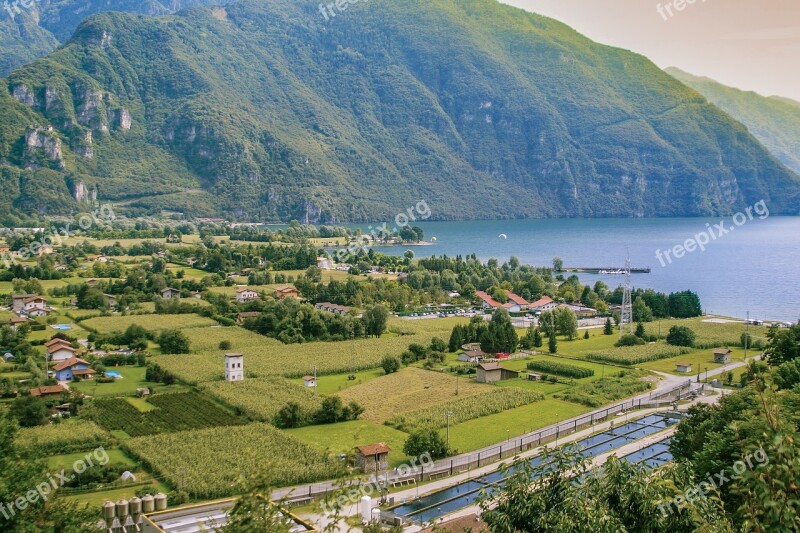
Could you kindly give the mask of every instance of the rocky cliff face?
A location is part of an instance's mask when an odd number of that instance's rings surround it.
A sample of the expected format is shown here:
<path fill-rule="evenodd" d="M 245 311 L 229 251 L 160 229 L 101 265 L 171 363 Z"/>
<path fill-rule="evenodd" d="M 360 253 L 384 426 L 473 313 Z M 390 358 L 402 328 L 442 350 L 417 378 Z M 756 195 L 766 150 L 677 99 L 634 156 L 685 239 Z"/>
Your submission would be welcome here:
<path fill-rule="evenodd" d="M 48 127 L 43 128 L 39 127 L 32 127 L 27 130 L 25 134 L 25 168 L 34 169 L 42 167 L 54 167 L 59 170 L 63 170 L 67 167 L 64 161 L 61 143 L 52 127 Z"/>
<path fill-rule="evenodd" d="M 80 27 L 71 41 L 51 56 L 12 73 L 0 102 L 9 102 L 0 130 L 0 160 L 27 166 L 33 156 L 17 153 L 29 124 L 52 124 L 63 143 L 65 174 L 86 176 L 108 199 L 136 198 L 137 208 L 224 214 L 244 218 L 317 222 L 386 220 L 424 198 L 431 206 L 434 219 L 487 218 L 709 215 L 735 211 L 764 199 L 774 213 L 797 212 L 800 181 L 768 153 L 743 126 L 641 56 L 596 44 L 557 22 L 486 0 L 404 0 L 356 4 L 343 16 L 326 25 L 313 2 L 247 1 L 226 6 L 225 16 L 206 8 L 156 20 L 116 13 L 94 16 Z M 200 192 L 190 195 L 176 193 L 188 189 Z"/>

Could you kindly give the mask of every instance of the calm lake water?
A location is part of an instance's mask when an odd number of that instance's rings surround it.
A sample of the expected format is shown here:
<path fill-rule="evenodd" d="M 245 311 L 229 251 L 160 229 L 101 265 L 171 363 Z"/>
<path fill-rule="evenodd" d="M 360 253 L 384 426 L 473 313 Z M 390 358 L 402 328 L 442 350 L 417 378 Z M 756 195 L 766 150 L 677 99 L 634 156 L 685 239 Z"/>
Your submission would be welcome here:
<path fill-rule="evenodd" d="M 413 224 L 424 228 L 426 240 L 437 239 L 431 246 L 375 248 L 381 252 L 399 255 L 412 248 L 417 257 L 445 254 L 451 256 L 475 253 L 481 259 L 497 258 L 501 263 L 513 255 L 518 257 L 522 263 L 550 267 L 554 256 L 562 257 L 565 267 L 623 267 L 628 250 L 634 267 L 652 267 L 652 273 L 633 275 L 634 286 L 669 292 L 691 289 L 699 294 L 706 312 L 744 318 L 749 310 L 751 318 L 790 321 L 800 319 L 800 217 L 772 217 L 761 220 L 757 217 L 737 227 L 730 218 L 725 218 L 725 227 L 734 229 L 710 242 L 704 251 L 697 250 L 678 259 L 658 261 L 656 250 L 666 251 L 704 231 L 724 219 L 679 218 L 665 219 L 580 219 L 502 221 L 422 222 Z M 621 276 L 579 274 L 582 283 L 593 283 L 600 278 L 613 288 L 622 283 Z M 720 230 L 712 228 L 716 237 Z"/>

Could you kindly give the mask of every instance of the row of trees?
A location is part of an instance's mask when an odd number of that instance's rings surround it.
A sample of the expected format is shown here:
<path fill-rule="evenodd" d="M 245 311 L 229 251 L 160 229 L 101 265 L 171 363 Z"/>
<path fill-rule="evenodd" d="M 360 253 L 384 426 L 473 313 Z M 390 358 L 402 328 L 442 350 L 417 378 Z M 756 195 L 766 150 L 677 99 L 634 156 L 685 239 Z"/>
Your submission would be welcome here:
<path fill-rule="evenodd" d="M 258 301 L 248 305 L 247 309 L 259 312 L 258 316 L 246 319 L 243 324 L 245 328 L 267 336 L 273 337 L 287 344 L 300 343 L 312 340 L 340 341 L 353 337 L 380 337 L 386 330 L 388 324 L 389 312 L 383 305 L 375 305 L 365 310 L 361 318 L 351 315 L 340 315 L 316 309 L 313 305 L 290 298 L 291 299 Z"/>

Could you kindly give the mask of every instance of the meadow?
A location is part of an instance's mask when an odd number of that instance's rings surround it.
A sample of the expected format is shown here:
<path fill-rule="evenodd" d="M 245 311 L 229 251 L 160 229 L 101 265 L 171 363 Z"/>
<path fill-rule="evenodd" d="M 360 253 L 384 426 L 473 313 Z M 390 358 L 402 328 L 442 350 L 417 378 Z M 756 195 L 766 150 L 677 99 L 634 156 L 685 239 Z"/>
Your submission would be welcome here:
<path fill-rule="evenodd" d="M 581 405 L 553 398 L 549 398 L 542 401 L 530 404 L 493 415 L 474 419 L 450 427 L 450 446 L 459 452 L 467 452 L 495 444 L 501 444 L 505 441 L 579 415 L 591 410 Z"/>
<path fill-rule="evenodd" d="M 691 319 L 675 320 L 663 320 L 659 322 L 653 322 L 646 324 L 646 331 L 648 335 L 658 336 L 660 331 L 661 338 L 665 339 L 671 327 L 676 325 L 690 327 L 696 334 L 695 348 L 704 348 L 731 347 L 741 346 L 741 335 L 747 331 L 752 336 L 754 345 L 759 342 L 766 343 L 767 327 L 747 326 L 743 322 L 733 321 L 724 321 L 727 319 L 717 319 L 710 317 L 700 317 Z M 710 320 L 719 320 L 724 322 L 714 322 Z"/>
<path fill-rule="evenodd" d="M 676 371 L 676 363 L 687 363 L 693 366 L 690 377 L 706 370 L 713 370 L 724 365 L 714 362 L 712 350 L 708 349 L 702 349 L 700 350 L 693 350 L 686 354 L 674 358 L 655 361 L 643 364 L 641 367 L 649 370 L 659 371 L 677 375 L 688 375 Z M 731 363 L 741 362 L 744 358 L 744 350 L 740 348 L 732 350 L 731 359 Z M 756 352 L 752 351 L 748 354 L 752 357 Z"/>
<path fill-rule="evenodd" d="M 137 388 L 149 388 L 152 393 L 156 391 L 163 392 L 170 391 L 174 392 L 185 390 L 185 386 L 178 384 L 168 386 L 158 383 L 154 383 L 146 381 L 146 368 L 142 367 L 126 366 L 121 366 L 106 369 L 120 373 L 122 377 L 117 379 L 110 383 L 100 383 L 95 380 L 85 380 L 78 382 L 74 382 L 70 386 L 82 393 L 93 397 L 112 396 L 123 396 L 134 395 Z"/>
<path fill-rule="evenodd" d="M 404 463 L 406 459 L 403 447 L 408 434 L 393 428 L 363 420 L 358 420 L 323 426 L 311 426 L 295 429 L 285 430 L 286 433 L 325 453 L 338 455 L 343 454 L 347 455 L 352 454 L 355 447 L 382 442 L 390 446 L 389 459 L 390 467 L 395 467 Z"/>
<path fill-rule="evenodd" d="M 222 427 L 190 431 L 175 432 L 126 440 L 122 448 L 134 458 L 139 460 L 154 474 L 162 476 L 174 487 L 183 487 L 193 498 L 218 498 L 230 496 L 241 491 L 242 476 L 266 472 L 276 487 L 287 486 L 335 478 L 344 472 L 341 461 L 267 424 L 255 423 L 246 426 Z"/>

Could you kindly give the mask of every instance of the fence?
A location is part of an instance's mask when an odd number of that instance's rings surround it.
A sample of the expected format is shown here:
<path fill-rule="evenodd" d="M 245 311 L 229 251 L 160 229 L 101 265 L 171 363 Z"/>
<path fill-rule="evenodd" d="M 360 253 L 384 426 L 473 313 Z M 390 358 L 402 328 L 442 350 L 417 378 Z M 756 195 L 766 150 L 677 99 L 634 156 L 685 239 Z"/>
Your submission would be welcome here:
<path fill-rule="evenodd" d="M 371 475 L 370 484 L 386 487 L 414 486 L 419 483 L 443 478 L 467 472 L 516 455 L 558 440 L 591 426 L 607 421 L 610 417 L 634 409 L 640 409 L 668 407 L 688 393 L 691 388 L 691 380 L 681 385 L 661 393 L 650 393 L 648 397 L 635 398 L 537 431 L 476 452 L 438 461 L 428 468 L 420 467 L 402 477 L 397 471 Z M 277 491 L 272 495 L 289 499 L 290 503 L 302 504 L 314 498 L 336 492 L 339 488 L 333 483 L 321 483 Z"/>

